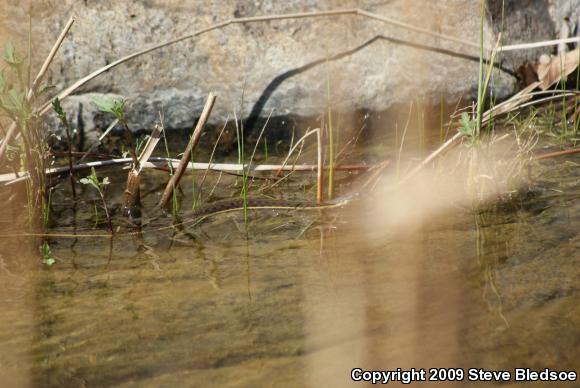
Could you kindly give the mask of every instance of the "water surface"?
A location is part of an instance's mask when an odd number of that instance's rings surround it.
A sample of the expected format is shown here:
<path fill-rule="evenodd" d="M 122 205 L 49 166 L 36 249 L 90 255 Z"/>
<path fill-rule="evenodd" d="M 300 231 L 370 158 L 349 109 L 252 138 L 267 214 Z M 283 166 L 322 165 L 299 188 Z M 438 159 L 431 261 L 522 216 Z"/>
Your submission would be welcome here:
<path fill-rule="evenodd" d="M 520 367 L 580 371 L 580 219 L 579 156 L 543 162 L 533 173 L 534 190 L 478 211 L 464 207 L 450 208 L 408 225 L 373 222 L 389 215 L 376 211 L 380 197 L 364 198 L 342 209 L 307 212 L 276 210 L 249 211 L 247 226 L 242 212 L 219 215 L 197 226 L 185 225 L 176 229 L 154 230 L 171 224 L 171 215 L 153 219 L 153 212 L 144 214 L 148 222 L 140 234 L 110 238 L 49 238 L 56 264 L 49 268 L 38 265 L 37 240 L 21 237 L 2 240 L 1 280 L 0 357 L 5 381 L 46 387 L 91 386 L 349 386 L 351 368 L 378 369 L 450 367 L 511 371 Z M 86 187 L 76 213 L 66 196 L 55 196 L 52 231 L 107 232 L 101 215 L 100 226 L 94 227 L 93 194 Z M 302 198 L 312 196 L 313 185 L 288 178 L 290 183 L 262 191 Z M 163 180 L 160 172 L 145 173 L 145 208 L 152 209 Z M 224 177 L 215 196 L 235 196 L 239 190 L 234 177 Z M 109 193 L 121 188 L 124 174 L 109 172 L 114 184 Z M 5 214 L 4 231 L 10 230 L 11 211 Z M 346 178 L 339 190 L 346 192 L 351 188 Z M 219 177 L 211 176 L 206 184 L 211 187 Z M 192 195 L 190 188 L 185 190 L 184 199 Z"/>

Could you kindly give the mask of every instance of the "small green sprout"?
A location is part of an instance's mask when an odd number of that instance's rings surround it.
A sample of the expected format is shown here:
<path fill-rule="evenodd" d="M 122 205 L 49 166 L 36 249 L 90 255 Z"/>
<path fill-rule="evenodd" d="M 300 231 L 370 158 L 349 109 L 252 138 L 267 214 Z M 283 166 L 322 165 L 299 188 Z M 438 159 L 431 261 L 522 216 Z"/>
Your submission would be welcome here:
<path fill-rule="evenodd" d="M 109 184 L 110 184 L 109 178 L 107 177 L 103 178 L 103 180 L 99 181 L 98 177 L 94 168 L 93 166 L 91 169 L 91 174 L 84 178 L 80 179 L 80 183 L 82 184 L 89 185 L 93 187 L 101 194 L 102 194 L 105 186 Z"/>
<path fill-rule="evenodd" d="M 62 105 L 61 107 L 60 101 L 58 97 L 57 97 L 52 100 L 52 105 L 55 112 L 61 121 L 66 122 L 67 120 L 66 115 L 63 110 Z"/>
<path fill-rule="evenodd" d="M 136 151 L 134 137 L 129 127 L 128 122 L 125 116 L 125 107 L 128 100 L 121 99 L 117 100 L 100 96 L 95 96 L 92 101 L 96 104 L 100 111 L 113 114 L 119 121 L 123 127 L 124 131 L 123 136 L 123 141 L 128 148 L 135 167 L 138 167 L 139 164 Z"/>
<path fill-rule="evenodd" d="M 459 125 L 458 131 L 465 136 L 469 145 L 472 146 L 479 144 L 479 138 L 476 134 L 476 122 L 472 119 L 469 116 L 466 112 L 463 112 L 461 116 L 460 123 L 460 127 Z"/>
<path fill-rule="evenodd" d="M 113 226 L 109 214 L 104 195 L 104 187 L 110 183 L 108 176 L 104 178 L 100 181 L 93 166 L 91 169 L 91 174 L 84 178 L 80 179 L 80 183 L 85 185 L 89 185 L 96 189 L 101 199 L 109 227 L 112 235 L 113 233 Z M 95 206 L 96 219 L 98 219 L 98 213 Z"/>
<path fill-rule="evenodd" d="M 44 242 L 39 248 L 40 254 L 41 252 L 42 263 L 45 265 L 50 267 L 56 263 L 56 260 L 53 258 L 52 253 L 50 246 L 47 242 Z"/>
<path fill-rule="evenodd" d="M 127 101 L 122 99 L 118 100 L 103 97 L 99 96 L 94 96 L 93 101 L 97 106 L 100 111 L 113 114 L 120 122 L 125 122 L 125 106 Z"/>

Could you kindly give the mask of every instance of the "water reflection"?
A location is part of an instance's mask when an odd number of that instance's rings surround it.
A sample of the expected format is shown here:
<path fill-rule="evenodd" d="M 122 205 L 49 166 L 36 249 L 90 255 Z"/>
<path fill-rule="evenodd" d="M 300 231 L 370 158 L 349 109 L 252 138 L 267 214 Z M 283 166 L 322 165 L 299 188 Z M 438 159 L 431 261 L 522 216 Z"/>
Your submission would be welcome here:
<path fill-rule="evenodd" d="M 577 168 L 547 164 L 551 178 L 538 169 L 534 177 L 534 192 L 510 201 L 492 203 L 479 213 L 458 204 L 458 198 L 444 199 L 455 187 L 448 185 L 441 192 L 418 184 L 401 194 L 375 194 L 346 208 L 307 213 L 272 210 L 250 212 L 247 228 L 242 214 L 222 214 L 196 227 L 168 217 L 146 221 L 139 233 L 111 238 L 53 238 L 49 240 L 57 264 L 49 269 L 38 266 L 38 241 L 27 238 L 2 239 L 0 258 L 0 337 L 1 378 L 12 386 L 264 386 L 349 386 L 352 368 L 377 369 L 451 367 L 511 370 L 515 367 L 577 369 L 580 329 L 579 292 L 580 204 Z M 93 213 L 77 215 L 78 230 L 92 224 Z M 19 213 L 8 209 L 4 216 L 5 231 Z M 66 207 L 56 199 L 55 213 L 62 215 Z M 177 227 L 154 230 L 173 221 Z"/>

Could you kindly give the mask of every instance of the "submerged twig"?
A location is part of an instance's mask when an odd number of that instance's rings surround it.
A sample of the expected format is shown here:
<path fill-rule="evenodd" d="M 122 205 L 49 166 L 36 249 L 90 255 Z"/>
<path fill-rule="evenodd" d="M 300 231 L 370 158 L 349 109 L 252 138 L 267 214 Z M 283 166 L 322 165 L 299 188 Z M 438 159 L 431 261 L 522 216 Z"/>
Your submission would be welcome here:
<path fill-rule="evenodd" d="M 542 154 L 538 155 L 535 156 L 534 159 L 539 160 L 541 160 L 555 157 L 569 155 L 573 154 L 580 153 L 580 148 L 575 148 L 577 149 L 571 149 L 552 152 Z"/>

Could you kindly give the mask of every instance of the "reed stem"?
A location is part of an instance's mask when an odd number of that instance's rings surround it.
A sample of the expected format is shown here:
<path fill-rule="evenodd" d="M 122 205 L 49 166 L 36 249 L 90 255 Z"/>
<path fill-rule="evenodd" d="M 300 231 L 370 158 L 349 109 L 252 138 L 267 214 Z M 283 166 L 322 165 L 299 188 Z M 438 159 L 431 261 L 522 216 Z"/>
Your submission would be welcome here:
<path fill-rule="evenodd" d="M 166 187 L 159 203 L 159 207 L 164 207 L 167 203 L 173 192 L 177 186 L 186 169 L 191 157 L 193 151 L 197 145 L 201 137 L 201 135 L 215 103 L 216 97 L 211 91 L 207 99 L 199 120 L 191 137 L 187 147 L 183 154 L 182 158 L 174 174 L 170 179 Z"/>

